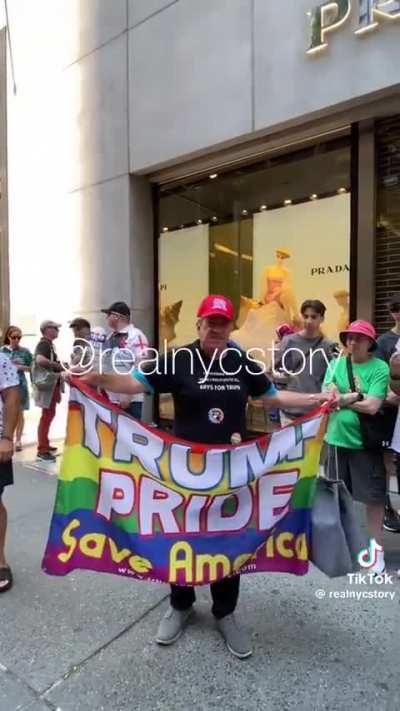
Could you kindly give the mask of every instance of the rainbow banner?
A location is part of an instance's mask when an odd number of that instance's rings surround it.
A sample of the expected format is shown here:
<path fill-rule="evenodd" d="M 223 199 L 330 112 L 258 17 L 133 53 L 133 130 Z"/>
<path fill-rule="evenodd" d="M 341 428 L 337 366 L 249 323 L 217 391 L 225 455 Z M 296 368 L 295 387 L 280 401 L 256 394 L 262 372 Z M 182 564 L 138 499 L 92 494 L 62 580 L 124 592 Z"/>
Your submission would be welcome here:
<path fill-rule="evenodd" d="M 322 409 L 277 432 L 237 446 L 202 445 L 180 440 L 136 421 L 90 389 L 75 381 L 71 388 L 66 442 L 48 541 L 42 565 L 45 572 L 54 575 L 64 575 L 76 569 L 87 569 L 156 582 L 168 582 L 183 585 L 202 585 L 236 573 L 283 572 L 301 575 L 307 573 L 311 538 L 311 509 L 326 417 Z"/>

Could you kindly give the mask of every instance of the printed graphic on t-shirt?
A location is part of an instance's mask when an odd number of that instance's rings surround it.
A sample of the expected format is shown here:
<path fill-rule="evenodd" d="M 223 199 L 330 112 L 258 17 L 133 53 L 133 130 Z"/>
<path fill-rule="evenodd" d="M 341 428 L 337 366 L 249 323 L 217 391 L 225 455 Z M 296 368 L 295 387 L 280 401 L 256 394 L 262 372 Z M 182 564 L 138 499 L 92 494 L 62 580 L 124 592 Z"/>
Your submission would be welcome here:
<path fill-rule="evenodd" d="M 209 410 L 208 417 L 210 421 L 211 422 L 215 424 L 219 424 L 223 421 L 225 416 L 223 411 L 219 408 L 213 408 Z"/>
<path fill-rule="evenodd" d="M 243 439 L 246 435 L 246 408 L 249 397 L 260 398 L 271 389 L 271 383 L 255 362 L 247 358 L 245 352 L 229 350 L 222 359 L 217 358 L 213 361 L 200 351 L 200 343 L 196 342 L 180 349 L 173 361 L 171 353 L 160 359 L 157 370 L 145 373 L 149 386 L 157 393 L 172 393 L 175 408 L 174 433 L 179 437 L 191 441 L 220 444 L 230 443 L 233 432 Z"/>
<path fill-rule="evenodd" d="M 2 435 L 3 427 L 3 419 L 2 415 L 3 411 L 3 399 L 1 395 L 2 391 L 10 387 L 17 386 L 19 385 L 19 379 L 17 370 L 8 357 L 7 358 L 4 354 L 0 354 L 0 435 Z"/>
<path fill-rule="evenodd" d="M 219 392 L 240 391 L 241 387 L 241 380 L 237 376 L 227 375 L 222 372 L 211 372 L 205 381 L 204 377 L 198 379 L 197 382 L 198 382 L 200 391 L 215 392 Z"/>

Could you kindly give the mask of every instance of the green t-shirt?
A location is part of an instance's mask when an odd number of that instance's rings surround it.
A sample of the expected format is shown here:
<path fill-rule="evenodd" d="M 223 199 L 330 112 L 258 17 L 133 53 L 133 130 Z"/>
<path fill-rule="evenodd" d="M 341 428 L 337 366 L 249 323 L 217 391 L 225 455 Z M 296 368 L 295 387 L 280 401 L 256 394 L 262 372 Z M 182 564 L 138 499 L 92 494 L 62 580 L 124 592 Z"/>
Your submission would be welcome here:
<path fill-rule="evenodd" d="M 349 408 L 344 408 L 330 414 L 325 440 L 329 444 L 352 449 L 363 449 L 359 420 L 357 413 Z M 357 386 L 363 394 L 381 399 L 385 399 L 387 393 L 389 381 L 389 366 L 381 359 L 373 357 L 364 363 L 353 363 L 354 378 Z M 341 394 L 351 392 L 348 376 L 345 355 L 331 362 L 327 369 L 322 389 L 326 389 L 333 383 Z"/>

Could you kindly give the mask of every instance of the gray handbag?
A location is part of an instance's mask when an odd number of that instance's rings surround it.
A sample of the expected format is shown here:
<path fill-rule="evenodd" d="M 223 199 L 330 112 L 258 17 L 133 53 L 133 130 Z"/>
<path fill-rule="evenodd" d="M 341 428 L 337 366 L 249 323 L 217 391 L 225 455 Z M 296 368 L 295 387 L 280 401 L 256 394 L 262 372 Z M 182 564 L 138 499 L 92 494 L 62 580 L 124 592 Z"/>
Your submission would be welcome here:
<path fill-rule="evenodd" d="M 57 382 L 59 378 L 59 374 L 44 368 L 34 363 L 31 369 L 31 374 L 32 384 L 40 391 L 48 391 L 52 389 Z"/>
<path fill-rule="evenodd" d="M 352 498 L 344 482 L 337 477 L 337 452 L 335 449 L 336 478 L 317 477 L 316 490 L 311 516 L 312 524 L 312 535 L 310 560 L 316 567 L 331 578 L 343 576 L 355 571 L 359 568 L 357 556 L 361 549 L 365 547 L 365 541 L 355 514 L 354 505 Z"/>
<path fill-rule="evenodd" d="M 361 527 L 357 516 L 353 499 L 344 482 L 340 482 L 338 490 L 341 521 L 354 569 L 358 570 L 360 566 L 358 559 L 359 552 L 368 547 L 368 537 L 362 533 Z"/>

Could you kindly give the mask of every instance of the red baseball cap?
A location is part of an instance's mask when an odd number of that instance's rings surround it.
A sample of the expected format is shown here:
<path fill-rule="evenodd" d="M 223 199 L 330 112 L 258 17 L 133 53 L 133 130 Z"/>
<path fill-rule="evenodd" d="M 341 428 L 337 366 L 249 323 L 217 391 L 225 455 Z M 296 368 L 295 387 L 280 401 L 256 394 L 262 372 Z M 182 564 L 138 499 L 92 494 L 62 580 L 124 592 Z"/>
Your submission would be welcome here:
<path fill-rule="evenodd" d="M 377 346 L 376 337 L 376 333 L 375 329 L 373 325 L 367 321 L 363 320 L 357 320 L 349 324 L 347 329 L 339 334 L 340 339 L 343 345 L 346 345 L 347 336 L 351 334 L 357 334 L 362 335 L 368 337 L 372 342 L 375 349 Z"/>
<path fill-rule="evenodd" d="M 209 295 L 202 300 L 197 311 L 197 317 L 202 318 L 206 318 L 212 316 L 218 316 L 223 317 L 228 321 L 234 321 L 234 308 L 230 299 L 222 295 Z"/>

